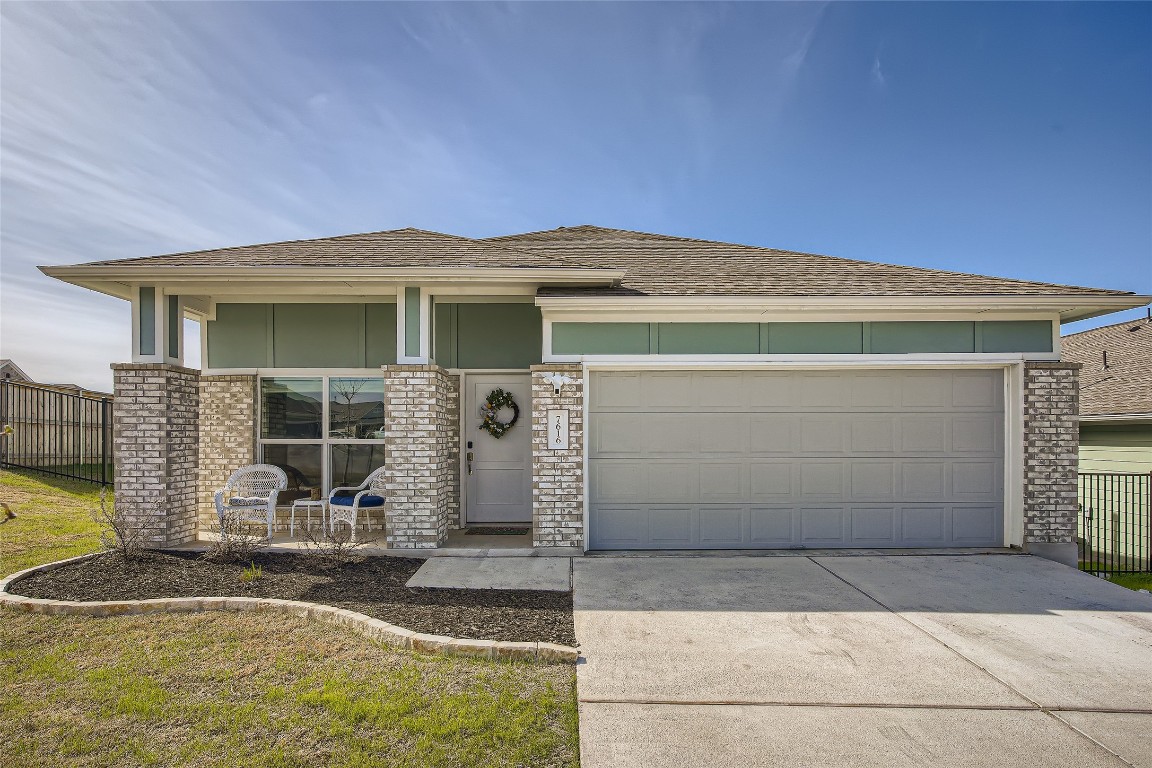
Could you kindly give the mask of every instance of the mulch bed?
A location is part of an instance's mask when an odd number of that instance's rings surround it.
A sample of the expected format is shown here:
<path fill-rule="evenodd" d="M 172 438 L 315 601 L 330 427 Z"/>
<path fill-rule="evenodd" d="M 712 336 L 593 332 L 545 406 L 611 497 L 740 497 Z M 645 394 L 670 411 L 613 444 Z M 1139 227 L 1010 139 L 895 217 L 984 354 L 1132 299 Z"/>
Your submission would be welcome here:
<path fill-rule="evenodd" d="M 305 554 L 258 553 L 250 561 L 263 568 L 263 575 L 250 582 L 240 580 L 246 563 L 221 564 L 205 560 L 196 552 L 146 552 L 138 560 L 126 561 L 116 554 L 106 554 L 23 579 L 10 587 L 10 591 L 29 597 L 79 601 L 96 601 L 177 597 L 221 597 L 238 596 L 308 601 L 353 610 L 414 631 L 472 639 L 551 642 L 575 646 L 571 594 L 551 591 L 409 588 L 404 585 L 425 561 L 419 559 L 392 557 L 363 557 L 337 568 L 328 567 Z"/>

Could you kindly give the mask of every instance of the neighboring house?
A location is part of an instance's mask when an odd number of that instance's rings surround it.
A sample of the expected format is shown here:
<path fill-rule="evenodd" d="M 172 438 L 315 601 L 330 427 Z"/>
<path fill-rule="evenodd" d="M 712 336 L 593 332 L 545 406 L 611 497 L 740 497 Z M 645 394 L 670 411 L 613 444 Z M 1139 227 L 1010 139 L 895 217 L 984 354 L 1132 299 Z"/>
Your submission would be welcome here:
<path fill-rule="evenodd" d="M 46 268 L 49 276 L 132 301 L 134 361 L 116 365 L 117 503 L 128 514 L 167 511 L 151 538 L 159 546 L 186 542 L 212 519 L 211 494 L 237 466 L 259 461 L 286 465 L 322 489 L 356 482 L 381 462 L 388 468 L 387 542 L 398 549 L 443 546 L 449 529 L 482 523 L 531 524 L 534 546 L 572 550 L 1016 546 L 1075 563 L 1075 366 L 1061 361 L 1058 324 L 1142 305 L 1148 299 L 1123 292 L 980 276 L 580 225 L 482 240 L 411 229 Z M 511 394 L 519 419 L 499 440 L 483 428 L 483 406 L 497 388 Z M 202 320 L 203 372 L 182 368 L 184 316 Z M 515 411 L 505 406 L 495 416 L 506 423 Z"/>
<path fill-rule="evenodd" d="M 1152 317 L 1102 327 L 1063 337 L 1061 342 L 1065 359 L 1083 364 L 1080 374 L 1080 466 L 1081 472 L 1152 472 Z"/>
<path fill-rule="evenodd" d="M 0 380 L 6 381 L 25 382 L 30 382 L 31 378 L 26 374 L 10 359 L 0 359 Z"/>

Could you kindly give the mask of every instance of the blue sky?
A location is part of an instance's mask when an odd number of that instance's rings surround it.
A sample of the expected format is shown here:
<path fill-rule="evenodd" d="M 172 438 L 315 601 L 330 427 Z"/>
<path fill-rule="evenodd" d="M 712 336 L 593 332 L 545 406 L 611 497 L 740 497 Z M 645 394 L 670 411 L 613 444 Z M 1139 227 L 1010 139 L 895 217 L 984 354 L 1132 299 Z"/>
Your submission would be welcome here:
<path fill-rule="evenodd" d="M 108 364 L 129 358 L 128 305 L 44 278 L 33 266 L 413 226 L 475 237 L 588 223 L 916 265 L 1152 293 L 1152 3 L 744 3 L 740 4 L 30 3 L 0 3 L 0 352 L 39 379 L 109 387 Z"/>

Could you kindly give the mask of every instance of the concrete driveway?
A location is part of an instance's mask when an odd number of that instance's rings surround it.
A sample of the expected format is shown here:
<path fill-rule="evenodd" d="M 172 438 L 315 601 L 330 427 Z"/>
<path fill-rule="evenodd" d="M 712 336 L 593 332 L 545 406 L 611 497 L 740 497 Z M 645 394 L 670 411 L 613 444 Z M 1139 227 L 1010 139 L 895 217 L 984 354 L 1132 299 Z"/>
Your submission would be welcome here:
<path fill-rule="evenodd" d="M 586 557 L 574 562 L 575 628 L 584 658 L 578 668 L 582 766 L 609 766 L 1002 766 L 1152 766 L 1152 596 L 1132 592 L 1050 561 L 1022 555 L 940 556 Z"/>

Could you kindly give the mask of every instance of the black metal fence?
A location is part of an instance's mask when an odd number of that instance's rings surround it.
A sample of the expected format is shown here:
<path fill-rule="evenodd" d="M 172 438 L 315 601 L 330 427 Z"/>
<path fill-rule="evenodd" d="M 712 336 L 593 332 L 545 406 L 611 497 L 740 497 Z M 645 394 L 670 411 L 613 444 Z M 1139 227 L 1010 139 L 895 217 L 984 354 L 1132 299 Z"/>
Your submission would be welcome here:
<path fill-rule="evenodd" d="M 1152 505 L 1149 498 L 1152 493 L 1152 473 L 1080 473 L 1078 482 L 1079 510 L 1078 533 L 1080 568 L 1099 574 L 1152 572 Z"/>
<path fill-rule="evenodd" d="M 0 381 L 0 420 L 13 431 L 0 440 L 0 466 L 26 469 L 108 485 L 113 482 L 112 447 L 112 399 L 93 397 L 22 382 Z"/>

